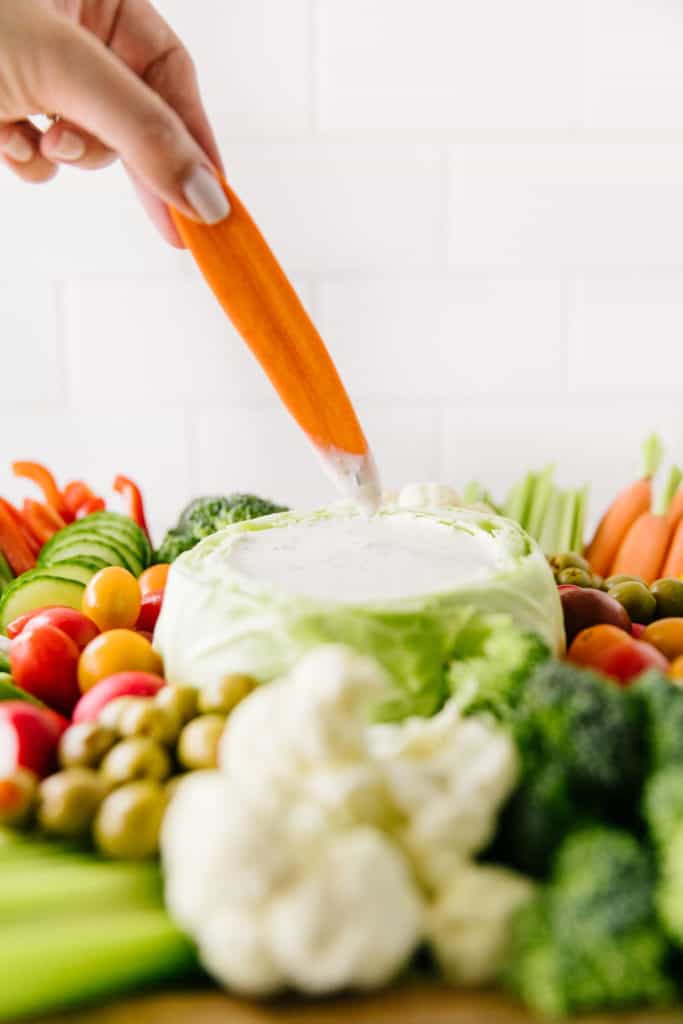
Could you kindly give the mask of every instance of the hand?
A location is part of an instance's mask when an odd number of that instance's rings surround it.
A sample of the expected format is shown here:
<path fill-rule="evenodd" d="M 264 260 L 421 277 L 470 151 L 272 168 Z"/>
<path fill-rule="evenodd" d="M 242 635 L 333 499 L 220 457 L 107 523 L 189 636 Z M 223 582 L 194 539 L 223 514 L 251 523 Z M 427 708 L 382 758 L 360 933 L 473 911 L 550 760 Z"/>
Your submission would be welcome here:
<path fill-rule="evenodd" d="M 188 215 L 208 223 L 216 223 L 229 214 L 229 204 L 213 170 L 222 168 L 215 140 L 202 105 L 192 61 L 177 37 L 147 0 L 0 0 L 0 160 L 27 182 L 49 182 L 61 162 L 89 170 L 104 167 L 120 156 L 153 220 L 171 245 L 182 246 L 165 204 L 172 204 Z M 39 112 L 59 113 L 59 119 L 43 134 L 27 118 Z"/>

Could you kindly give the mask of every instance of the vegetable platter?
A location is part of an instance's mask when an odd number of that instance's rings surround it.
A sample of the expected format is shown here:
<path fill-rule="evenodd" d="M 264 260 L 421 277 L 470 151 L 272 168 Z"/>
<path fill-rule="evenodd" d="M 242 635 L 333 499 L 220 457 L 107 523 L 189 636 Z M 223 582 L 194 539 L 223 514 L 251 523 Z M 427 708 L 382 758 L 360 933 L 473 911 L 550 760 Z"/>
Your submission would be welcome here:
<path fill-rule="evenodd" d="M 40 491 L 19 506 L 0 499 L 0 1022 L 61 1013 L 70 1021 L 133 1019 L 264 1021 L 362 1019 L 447 1020 L 488 1013 L 499 1022 L 593 1014 L 593 1019 L 672 1020 L 681 1013 L 683 934 L 683 489 L 676 465 L 662 472 L 663 447 L 650 437 L 637 478 L 619 493 L 588 537 L 589 488 L 558 487 L 552 466 L 529 473 L 501 498 L 479 483 L 411 485 L 385 498 L 371 517 L 347 502 L 315 511 L 291 511 L 263 497 L 241 493 L 201 496 L 184 509 L 156 545 L 150 537 L 141 489 L 127 477 L 116 477 L 111 500 L 79 480 L 62 485 L 38 462 L 17 462 L 13 470 Z M 177 993 L 108 1009 L 88 1009 L 151 987 Z"/>

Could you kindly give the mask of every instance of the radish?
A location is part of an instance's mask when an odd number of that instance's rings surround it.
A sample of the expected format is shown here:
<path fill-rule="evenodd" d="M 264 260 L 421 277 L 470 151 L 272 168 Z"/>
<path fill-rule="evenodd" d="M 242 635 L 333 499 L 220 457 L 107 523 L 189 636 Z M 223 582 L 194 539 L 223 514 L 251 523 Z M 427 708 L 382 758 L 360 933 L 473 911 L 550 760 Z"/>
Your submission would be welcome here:
<path fill-rule="evenodd" d="M 102 680 L 93 686 L 78 702 L 73 713 L 73 723 L 95 721 L 104 707 L 113 700 L 126 696 L 150 697 L 155 695 L 165 684 L 164 679 L 154 674 L 136 671 L 128 671 L 114 674 Z"/>
<path fill-rule="evenodd" d="M 0 703 L 0 777 L 8 777 L 21 768 L 26 769 L 43 778 L 54 765 L 58 741 L 68 725 L 68 721 L 55 712 L 37 707 L 22 701 L 8 701 Z"/>

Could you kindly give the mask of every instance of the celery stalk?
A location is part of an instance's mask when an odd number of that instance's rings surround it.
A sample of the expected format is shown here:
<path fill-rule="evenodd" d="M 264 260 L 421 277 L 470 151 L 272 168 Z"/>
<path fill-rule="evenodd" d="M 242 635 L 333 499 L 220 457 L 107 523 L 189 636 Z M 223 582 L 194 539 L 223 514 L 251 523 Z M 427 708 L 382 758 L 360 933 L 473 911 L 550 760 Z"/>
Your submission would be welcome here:
<path fill-rule="evenodd" d="M 563 509 L 562 493 L 557 489 L 553 487 L 549 500 L 541 532 L 538 541 L 544 553 L 550 555 L 558 553 L 557 548 L 557 541 Z"/>
<path fill-rule="evenodd" d="M 570 490 L 562 493 L 561 499 L 562 505 L 558 533 L 556 539 L 556 552 L 558 553 L 571 551 L 576 516 L 578 491 Z"/>
<path fill-rule="evenodd" d="M 527 523 L 525 527 L 530 535 L 536 539 L 540 537 L 543 527 L 544 520 L 554 485 L 553 480 L 554 467 L 550 465 L 544 469 L 538 478 L 530 508 Z"/>
<path fill-rule="evenodd" d="M 197 964 L 192 946 L 160 907 L 154 908 L 76 914 L 39 923 L 35 921 L 4 924 L 0 930 L 0 959 L 2 979 L 0 986 L 0 1021 L 15 1021 L 26 1016 L 68 1009 L 83 1002 L 113 996 L 143 985 L 184 977 L 194 972 Z"/>
<path fill-rule="evenodd" d="M 462 494 L 462 499 L 463 505 L 468 506 L 473 505 L 480 501 L 483 493 L 483 489 L 480 483 L 472 479 L 465 487 Z"/>
<path fill-rule="evenodd" d="M 587 485 L 578 493 L 573 535 L 570 550 L 583 555 L 585 544 L 584 540 L 585 524 L 589 493 L 589 486 Z"/>
<path fill-rule="evenodd" d="M 526 527 L 536 485 L 538 479 L 537 474 L 529 472 L 526 477 L 512 488 L 505 505 L 504 515 L 516 522 L 524 528 Z"/>

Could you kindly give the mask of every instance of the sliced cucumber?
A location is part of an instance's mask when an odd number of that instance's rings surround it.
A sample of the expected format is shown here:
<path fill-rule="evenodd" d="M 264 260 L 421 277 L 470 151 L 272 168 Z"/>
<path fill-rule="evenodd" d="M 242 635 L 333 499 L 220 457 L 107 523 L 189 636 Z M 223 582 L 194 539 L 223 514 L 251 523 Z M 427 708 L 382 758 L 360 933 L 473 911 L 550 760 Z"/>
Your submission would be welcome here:
<path fill-rule="evenodd" d="M 136 553 L 109 538 L 99 538 L 95 533 L 70 536 L 65 533 L 61 540 L 52 547 L 50 551 L 41 553 L 38 564 L 41 568 L 48 569 L 62 562 L 84 557 L 101 559 L 111 566 L 121 566 L 138 576 L 139 562 Z"/>
<path fill-rule="evenodd" d="M 131 519 L 127 516 L 107 511 L 101 511 L 93 514 L 73 524 L 71 528 L 86 524 L 97 528 L 101 526 L 121 533 L 129 545 L 139 550 L 142 559 L 148 566 L 151 561 L 152 552 L 150 543 L 143 530 Z"/>
<path fill-rule="evenodd" d="M 79 556 L 64 561 L 60 560 L 53 562 L 47 567 L 55 570 L 63 578 L 76 580 L 86 585 L 95 574 L 102 569 L 109 567 L 111 563 L 101 558 Z"/>
<path fill-rule="evenodd" d="M 58 575 L 58 568 L 52 569 L 34 569 L 17 578 L 8 586 L 0 600 L 0 628 L 4 634 L 10 623 L 20 616 L 36 609 L 52 605 L 65 606 L 80 610 L 84 588 L 84 583 L 76 580 L 63 578 Z"/>

